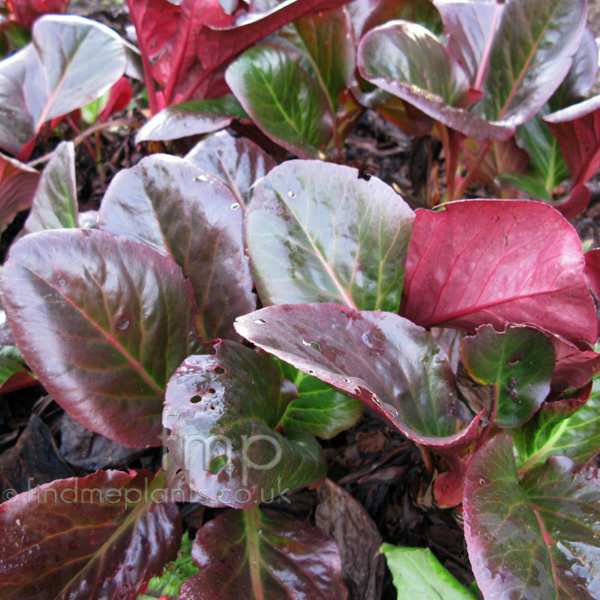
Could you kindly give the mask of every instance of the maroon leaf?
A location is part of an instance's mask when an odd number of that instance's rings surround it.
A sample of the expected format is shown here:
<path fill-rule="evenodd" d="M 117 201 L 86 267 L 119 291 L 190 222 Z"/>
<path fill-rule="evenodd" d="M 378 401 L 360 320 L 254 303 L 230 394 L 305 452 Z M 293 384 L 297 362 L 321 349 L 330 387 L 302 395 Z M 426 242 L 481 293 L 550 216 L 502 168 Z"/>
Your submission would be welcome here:
<path fill-rule="evenodd" d="M 36 170 L 18 161 L 0 153 L 0 234 L 10 224 L 18 212 L 30 208 L 32 204 L 39 183 L 40 175 Z"/>
<path fill-rule="evenodd" d="M 334 541 L 320 530 L 285 515 L 256 508 L 248 511 L 236 511 L 230 510 L 210 521 L 198 531 L 191 554 L 202 571 L 188 579 L 181 587 L 181 600 L 229 600 L 234 598 L 238 600 L 299 600 L 306 599 L 316 600 L 347 599 L 347 591 L 343 583 L 340 556 Z"/>
<path fill-rule="evenodd" d="M 50 13 L 64 13 L 71 0 L 8 0 L 7 4 L 15 17 L 15 21 L 26 28 L 30 28 L 35 20 L 42 15 Z"/>
<path fill-rule="evenodd" d="M 544 119 L 550 127 L 557 140 L 570 172 L 572 180 L 572 186 L 588 181 L 596 172 L 600 166 L 600 96 L 596 96 L 590 99 L 548 115 Z"/>
<path fill-rule="evenodd" d="M 160 444 L 162 403 L 168 379 L 188 353 L 188 345 L 192 342 L 191 325 L 197 310 L 192 289 L 175 263 L 144 246 L 95 230 L 73 230 L 44 231 L 26 236 L 13 246 L 2 275 L 2 303 L 23 357 L 55 400 L 74 418 L 86 427 L 122 443 L 142 447 Z M 48 318 L 48 310 L 52 310 L 52 319 Z"/>
<path fill-rule="evenodd" d="M 235 323 L 236 330 L 248 340 L 302 371 L 318 378 L 350 396 L 356 397 L 391 423 L 411 439 L 439 450 L 466 445 L 474 440 L 479 419 L 475 418 L 468 427 L 457 432 L 457 396 L 452 371 L 442 350 L 428 332 L 395 314 L 384 312 L 357 311 L 338 304 L 323 304 L 286 305 L 266 308 L 240 318 Z"/>
<path fill-rule="evenodd" d="M 594 85 L 598 71 L 598 49 L 596 45 L 594 35 L 587 27 L 584 32 L 580 47 L 573 58 L 573 62 L 569 71 L 557 93 L 560 95 L 560 105 L 555 108 L 563 108 L 581 101 L 588 93 Z M 555 98 L 554 96 L 550 102 L 554 106 Z"/>
<path fill-rule="evenodd" d="M 597 470 L 590 467 L 582 467 L 565 457 L 552 457 L 543 465 L 528 471 L 520 481 L 516 467 L 512 441 L 509 436 L 498 436 L 474 455 L 467 470 L 463 505 L 466 537 L 470 561 L 483 597 L 520 600 L 524 598 L 581 598 L 592 599 L 598 596 L 597 566 L 600 560 L 600 549 L 597 542 L 600 532 L 600 507 L 598 502 L 600 483 Z"/>
<path fill-rule="evenodd" d="M 591 200 L 591 195 L 589 190 L 584 183 L 578 183 L 572 188 L 568 197 L 562 201 L 554 204 L 555 208 L 567 219 L 572 220 L 584 212 L 589 205 Z"/>
<path fill-rule="evenodd" d="M 100 213 L 100 229 L 145 244 L 176 262 L 191 281 L 200 311 L 195 323 L 198 334 L 206 341 L 219 337 L 234 337 L 233 319 L 256 308 L 256 297 L 252 292 L 252 280 L 249 267 L 244 255 L 242 236 L 243 209 L 231 191 L 222 183 L 187 161 L 173 156 L 154 155 L 144 159 L 133 168 L 121 171 L 112 181 L 102 203 Z"/>
<path fill-rule="evenodd" d="M 503 330 L 506 323 L 535 325 L 577 343 L 584 339 L 593 344 L 597 336 L 595 309 L 584 274 L 585 262 L 579 238 L 572 226 L 552 207 L 541 202 L 487 200 L 483 201 L 463 201 L 446 204 L 442 211 L 417 211 L 417 219 L 410 245 L 404 291 L 406 301 L 401 314 L 424 327 L 446 325 L 472 332 L 479 325 L 489 323 L 497 330 Z"/>
<path fill-rule="evenodd" d="M 192 491 L 200 493 L 210 499 L 235 508 L 248 508 L 261 502 L 267 502 L 289 490 L 323 481 L 326 473 L 326 467 L 321 448 L 313 437 L 303 432 L 290 434 L 285 437 L 273 430 L 279 425 L 292 396 L 282 386 L 283 382 L 276 367 L 268 356 L 231 341 L 226 340 L 215 342 L 214 354 L 188 357 L 172 377 L 167 388 L 163 423 L 171 432 L 168 442 L 170 453 L 183 471 Z"/>
<path fill-rule="evenodd" d="M 100 471 L 87 477 L 58 480 L 17 496 L 0 506 L 0 518 L 3 534 L 0 544 L 0 596 L 7 600 L 50 600 L 71 598 L 135 600 L 146 582 L 153 576 L 160 574 L 165 564 L 176 557 L 181 537 L 181 524 L 178 510 L 174 504 L 156 504 L 155 498 L 164 497 L 164 493 L 153 494 L 161 480 L 146 472 Z"/>
<path fill-rule="evenodd" d="M 240 205 L 245 207 L 249 203 L 250 189 L 253 184 L 268 173 L 276 164 L 274 160 L 256 144 L 246 138 L 240 137 L 235 138 L 225 131 L 215 134 L 200 142 L 186 155 L 185 159 L 226 184 L 233 193 Z"/>

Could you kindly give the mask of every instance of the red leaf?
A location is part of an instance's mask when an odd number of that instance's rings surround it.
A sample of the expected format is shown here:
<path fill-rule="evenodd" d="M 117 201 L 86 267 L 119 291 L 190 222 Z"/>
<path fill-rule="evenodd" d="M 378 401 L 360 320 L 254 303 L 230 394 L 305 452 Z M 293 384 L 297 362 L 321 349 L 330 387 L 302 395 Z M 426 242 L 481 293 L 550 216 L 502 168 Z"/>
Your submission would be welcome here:
<path fill-rule="evenodd" d="M 34 21 L 42 15 L 53 13 L 64 13 L 70 1 L 71 0 L 8 0 L 7 4 L 13 13 L 16 22 L 25 27 L 30 28 Z"/>
<path fill-rule="evenodd" d="M 38 186 L 40 175 L 37 171 L 16 160 L 0 154 L 0 234 L 10 224 L 18 212 L 30 208 L 32 204 Z"/>
<path fill-rule="evenodd" d="M 540 327 L 576 343 L 582 340 L 595 343 L 597 335 L 595 308 L 584 273 L 585 261 L 579 238 L 572 226 L 551 206 L 539 202 L 510 200 L 474 200 L 446 204 L 441 211 L 418 211 L 407 262 L 402 315 L 425 327 L 444 325 L 472 332 L 479 325 L 490 323 L 498 330 L 503 330 L 507 323 L 526 324 Z"/>
<path fill-rule="evenodd" d="M 111 92 L 107 103 L 100 116 L 100 122 L 106 122 L 112 114 L 122 111 L 129 105 L 132 97 L 132 90 L 128 79 L 124 76 L 116 82 L 111 89 Z"/>

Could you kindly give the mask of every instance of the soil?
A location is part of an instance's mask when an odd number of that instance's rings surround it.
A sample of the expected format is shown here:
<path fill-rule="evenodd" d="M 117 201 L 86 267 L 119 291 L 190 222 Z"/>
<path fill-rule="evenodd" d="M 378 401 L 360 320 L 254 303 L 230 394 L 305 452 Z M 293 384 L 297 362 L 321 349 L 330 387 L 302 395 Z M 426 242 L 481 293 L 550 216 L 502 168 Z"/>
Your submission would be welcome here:
<path fill-rule="evenodd" d="M 293 495 L 293 505 L 278 503 L 278 508 L 312 520 L 336 537 L 344 558 L 346 578 L 352 600 L 396 600 L 397 594 L 382 560 L 375 558 L 371 569 L 362 556 L 354 556 L 351 545 L 377 548 L 382 540 L 397 545 L 429 547 L 449 570 L 465 585 L 470 585 L 473 579 L 464 542 L 460 512 L 436 509 L 432 504 L 430 482 L 438 466 L 434 457 L 418 449 L 368 410 L 355 427 L 323 443 L 331 482 L 319 490 Z M 86 474 L 100 468 L 159 468 L 160 450 L 141 451 L 123 446 L 86 430 L 73 421 L 38 385 L 6 394 L 0 404 L 0 492 L 9 489 L 26 491 L 32 477 L 36 486 L 59 478 Z M 374 113 L 367 113 L 348 140 L 344 157 L 346 164 L 357 166 L 364 176 L 375 175 L 396 188 L 415 206 L 422 205 L 422 188 L 431 177 L 440 148 L 430 140 L 416 142 Z M 149 149 L 136 147 L 130 132 L 104 133 L 98 137 L 102 144 L 102 155 L 111 159 L 98 166 L 89 149 L 83 143 L 77 149 L 77 182 L 81 210 L 97 209 L 110 180 L 120 170 L 136 164 Z M 129 17 L 120 0 L 73 0 L 72 11 L 99 20 L 124 33 Z M 596 184 L 593 203 L 576 224 L 583 237 L 597 239 L 597 221 L 600 209 Z M 187 527 L 192 533 L 216 512 L 193 505 L 181 505 Z M 4 252 L 22 225 L 25 215 L 21 215 L 2 237 L 0 252 Z M 600 38 L 600 0 L 594 0 L 590 5 L 590 27 Z M 56 140 L 52 139 L 35 151 L 34 159 L 53 149 Z M 191 139 L 174 148 L 182 154 L 194 143 Z M 144 115 L 129 112 L 128 118 L 141 123 Z M 335 495 L 335 502 L 327 503 Z"/>

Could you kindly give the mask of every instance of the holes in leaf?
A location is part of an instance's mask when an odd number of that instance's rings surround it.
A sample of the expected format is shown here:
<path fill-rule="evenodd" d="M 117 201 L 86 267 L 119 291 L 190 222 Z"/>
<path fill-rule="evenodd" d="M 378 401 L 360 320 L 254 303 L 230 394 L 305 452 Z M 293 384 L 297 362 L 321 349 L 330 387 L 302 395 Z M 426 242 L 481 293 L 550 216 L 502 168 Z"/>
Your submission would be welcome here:
<path fill-rule="evenodd" d="M 218 365 L 214 368 L 214 370 L 215 374 L 219 375 L 227 373 L 226 372 L 226 371 L 222 366 Z"/>
<path fill-rule="evenodd" d="M 207 176 L 202 174 L 203 175 L 199 175 L 193 178 L 193 181 L 197 182 L 201 181 L 204 182 L 208 181 L 208 177 Z"/>
<path fill-rule="evenodd" d="M 196 404 L 202 401 L 202 396 L 198 395 L 194 395 L 190 400 L 190 401 L 192 404 Z"/>
<path fill-rule="evenodd" d="M 116 325 L 117 327 L 120 331 L 124 331 L 129 327 L 130 323 L 129 319 L 125 318 L 120 318 L 122 319 L 119 319 Z"/>
<path fill-rule="evenodd" d="M 228 456 L 224 454 L 212 459 L 210 463 L 209 468 L 210 473 L 214 475 L 218 475 L 226 467 L 229 462 Z"/>
<path fill-rule="evenodd" d="M 320 344 L 317 342 L 308 342 L 304 340 L 305 339 L 301 337 L 301 338 L 303 345 L 312 347 L 314 349 L 320 352 L 322 352 L 322 350 Z"/>
<path fill-rule="evenodd" d="M 523 356 L 520 354 L 516 354 L 512 356 L 511 356 L 507 362 L 508 366 L 513 366 L 517 365 L 523 360 Z"/>
<path fill-rule="evenodd" d="M 482 477 L 480 477 L 479 482 L 480 485 L 483 486 L 487 484 L 488 483 L 486 479 Z"/>
<path fill-rule="evenodd" d="M 288 197 L 292 199 L 296 198 L 297 196 L 297 194 L 290 190 L 290 191 L 287 192 Z"/>
<path fill-rule="evenodd" d="M 61 286 L 65 286 L 67 284 L 67 280 L 64 278 L 62 277 L 58 279 L 58 284 Z"/>
<path fill-rule="evenodd" d="M 212 387 L 208 389 L 208 392 L 211 394 L 215 394 L 216 392 L 216 390 Z"/>
<path fill-rule="evenodd" d="M 234 211 L 239 209 L 240 208 L 240 204 L 236 202 L 230 205 L 230 209 Z"/>
<path fill-rule="evenodd" d="M 254 323 L 255 322 L 257 324 L 262 324 L 260 325 L 266 324 L 266 321 L 262 319 L 255 319 Z"/>

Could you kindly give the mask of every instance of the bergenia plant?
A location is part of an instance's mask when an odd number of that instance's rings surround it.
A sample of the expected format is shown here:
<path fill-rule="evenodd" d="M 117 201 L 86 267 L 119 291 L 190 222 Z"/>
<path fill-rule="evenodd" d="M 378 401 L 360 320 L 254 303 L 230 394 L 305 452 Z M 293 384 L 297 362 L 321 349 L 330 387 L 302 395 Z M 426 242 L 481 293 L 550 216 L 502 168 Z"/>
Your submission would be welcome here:
<path fill-rule="evenodd" d="M 200 570 L 182 584 L 180 598 L 346 598 L 337 548 L 326 534 L 264 505 L 290 490 L 320 484 L 326 475 L 326 462 L 316 436 L 326 439 L 355 424 L 364 405 L 438 459 L 433 492 L 439 506 L 463 505 L 468 549 L 480 589 L 486 598 L 535 596 L 540 586 L 556 596 L 574 588 L 593 597 L 594 540 L 600 526 L 593 498 L 599 484 L 594 469 L 580 466 L 598 451 L 594 441 L 584 449 L 573 443 L 573 436 L 593 438 L 596 416 L 583 418 L 600 357 L 592 348 L 598 330 L 589 280 L 600 275 L 585 259 L 575 230 L 552 206 L 532 201 L 474 200 L 446 204 L 441 210 L 413 212 L 396 192 L 378 179 L 362 180 L 354 168 L 299 159 L 276 166 L 255 145 L 222 134 L 201 143 L 184 159 L 158 154 L 117 175 L 103 200 L 96 229 L 37 230 L 14 244 L 2 275 L 2 300 L 13 334 L 28 365 L 59 404 L 78 422 L 109 438 L 138 448 L 167 444 L 166 469 L 154 473 L 102 471 L 86 477 L 60 480 L 19 495 L 0 506 L 8 534 L 0 546 L 3 597 L 67 597 L 75 592 L 93 597 L 135 598 L 179 548 L 180 522 L 174 503 L 185 500 L 228 509 L 198 530 L 191 553 Z M 91 495 L 91 489 L 120 498 L 111 506 L 93 498 L 78 506 L 76 522 L 67 519 L 66 492 Z M 454 327 L 462 338 L 459 357 L 449 356 L 428 329 Z M 488 390 L 490 394 L 467 394 L 454 373 L 459 361 L 472 389 Z M 564 520 L 575 511 L 582 516 L 577 523 Z M 27 499 L 46 498 L 43 508 Z"/>

